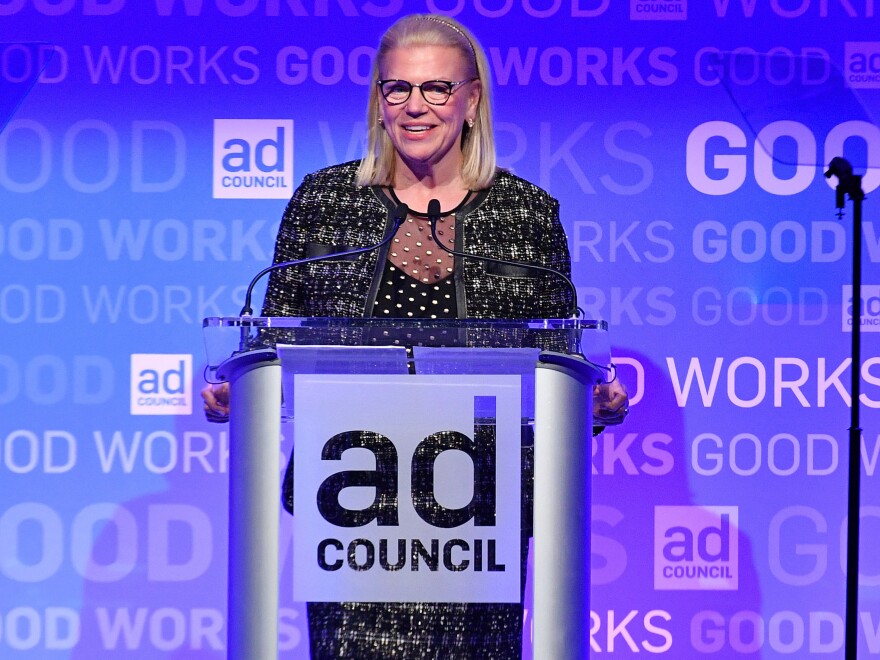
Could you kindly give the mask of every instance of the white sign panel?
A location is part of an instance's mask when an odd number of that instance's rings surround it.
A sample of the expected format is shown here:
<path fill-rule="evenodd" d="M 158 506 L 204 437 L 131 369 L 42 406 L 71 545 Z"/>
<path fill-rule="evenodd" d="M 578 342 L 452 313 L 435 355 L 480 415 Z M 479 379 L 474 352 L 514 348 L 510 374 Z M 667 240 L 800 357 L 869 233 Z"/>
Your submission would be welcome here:
<path fill-rule="evenodd" d="M 417 602 L 520 602 L 520 376 L 366 375 L 297 375 L 294 381 L 294 600 L 303 601 Z"/>

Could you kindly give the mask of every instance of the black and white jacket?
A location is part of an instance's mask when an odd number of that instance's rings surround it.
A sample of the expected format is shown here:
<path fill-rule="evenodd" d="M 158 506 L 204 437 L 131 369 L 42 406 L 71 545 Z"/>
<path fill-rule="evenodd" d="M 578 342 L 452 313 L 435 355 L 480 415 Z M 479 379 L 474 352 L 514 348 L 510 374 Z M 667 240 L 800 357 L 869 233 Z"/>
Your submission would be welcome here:
<path fill-rule="evenodd" d="M 378 243 L 391 228 L 394 203 L 377 188 L 356 186 L 354 182 L 358 162 L 354 161 L 308 174 L 285 209 L 275 247 L 274 263 Z M 456 251 L 548 267 L 570 276 L 570 258 L 556 200 L 540 188 L 512 174 L 499 170 L 492 188 L 480 192 L 456 213 Z M 347 317 L 370 317 L 387 255 L 387 247 L 349 259 L 327 260 L 272 272 L 270 276 L 262 316 Z M 457 318 L 569 318 L 572 308 L 572 292 L 562 279 L 552 274 L 469 259 L 456 259 L 455 276 Z"/>

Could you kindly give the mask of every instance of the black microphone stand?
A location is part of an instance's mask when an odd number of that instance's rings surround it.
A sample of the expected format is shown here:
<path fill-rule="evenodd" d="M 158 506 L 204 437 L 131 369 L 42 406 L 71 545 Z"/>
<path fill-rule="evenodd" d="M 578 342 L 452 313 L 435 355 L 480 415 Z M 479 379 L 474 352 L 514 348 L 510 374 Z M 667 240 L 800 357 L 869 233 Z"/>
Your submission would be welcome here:
<path fill-rule="evenodd" d="M 826 178 L 837 176 L 836 201 L 838 216 L 842 218 L 846 195 L 853 203 L 853 283 L 852 344 L 851 421 L 849 431 L 847 526 L 845 640 L 845 660 L 857 660 L 858 626 L 859 553 L 861 451 L 860 404 L 860 368 L 861 280 L 861 246 L 862 202 L 865 196 L 861 186 L 862 176 L 853 174 L 852 166 L 842 157 L 834 157 L 825 173 Z"/>

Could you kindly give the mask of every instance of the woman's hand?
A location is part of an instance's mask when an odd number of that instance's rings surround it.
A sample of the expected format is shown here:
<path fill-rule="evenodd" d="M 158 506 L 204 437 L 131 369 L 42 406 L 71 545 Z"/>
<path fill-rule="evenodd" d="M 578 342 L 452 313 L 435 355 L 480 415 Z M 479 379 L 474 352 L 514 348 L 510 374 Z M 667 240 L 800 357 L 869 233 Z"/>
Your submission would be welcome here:
<path fill-rule="evenodd" d="M 201 391 L 201 395 L 205 402 L 204 409 L 208 421 L 220 423 L 227 422 L 229 417 L 229 383 L 221 383 L 208 385 Z"/>
<path fill-rule="evenodd" d="M 616 425 L 622 423 L 628 413 L 628 406 L 629 398 L 624 386 L 615 378 L 612 382 L 595 384 L 593 392 L 593 411 L 594 425 L 599 426 Z"/>

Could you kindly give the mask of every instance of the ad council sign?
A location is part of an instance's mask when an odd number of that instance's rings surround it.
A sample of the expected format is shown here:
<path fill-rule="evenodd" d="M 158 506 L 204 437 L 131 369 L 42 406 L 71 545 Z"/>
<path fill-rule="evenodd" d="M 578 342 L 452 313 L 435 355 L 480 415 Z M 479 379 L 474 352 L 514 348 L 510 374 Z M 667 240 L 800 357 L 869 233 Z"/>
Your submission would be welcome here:
<path fill-rule="evenodd" d="M 520 598 L 520 377 L 516 376 L 360 376 L 296 375 L 294 382 L 295 475 L 294 480 L 294 599 L 300 601 L 444 602 L 518 602 Z"/>

